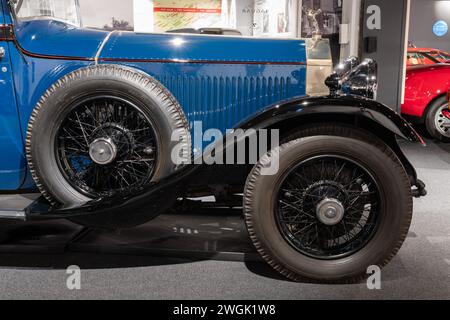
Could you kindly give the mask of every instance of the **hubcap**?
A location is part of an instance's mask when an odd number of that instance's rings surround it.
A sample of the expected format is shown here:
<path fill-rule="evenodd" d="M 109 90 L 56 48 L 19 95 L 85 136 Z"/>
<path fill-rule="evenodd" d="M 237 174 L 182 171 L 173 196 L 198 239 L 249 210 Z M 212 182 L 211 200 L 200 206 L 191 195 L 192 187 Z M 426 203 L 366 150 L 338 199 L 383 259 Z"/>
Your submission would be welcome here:
<path fill-rule="evenodd" d="M 435 119 L 435 125 L 437 129 L 442 135 L 446 137 L 450 137 L 450 120 L 448 116 L 448 103 L 447 103 L 442 106 L 441 107 L 437 113 Z"/>
<path fill-rule="evenodd" d="M 320 222 L 328 226 L 332 226 L 336 225 L 340 223 L 344 217 L 345 212 L 345 208 L 339 200 L 335 199 L 323 199 L 317 206 L 317 216 Z"/>
<path fill-rule="evenodd" d="M 96 163 L 100 165 L 106 165 L 112 163 L 116 159 L 117 153 L 117 147 L 114 143 L 111 138 L 98 138 L 90 144 L 89 154 L 92 160 Z"/>
<path fill-rule="evenodd" d="M 60 169 L 69 184 L 79 192 L 93 199 L 112 196 L 118 193 L 126 194 L 150 182 L 155 172 L 159 155 L 158 149 L 157 136 L 150 120 L 140 107 L 128 100 L 117 97 L 96 95 L 78 102 L 66 116 L 58 132 L 55 140 L 56 158 Z"/>
<path fill-rule="evenodd" d="M 287 172 L 279 185 L 276 210 L 275 214 L 281 234 L 292 247 L 301 253 L 316 259 L 337 259 L 348 256 L 364 247 L 371 239 L 375 233 L 380 223 L 380 209 L 382 205 L 382 199 L 377 182 L 370 172 L 357 162 L 342 156 L 324 155 L 302 161 Z"/>

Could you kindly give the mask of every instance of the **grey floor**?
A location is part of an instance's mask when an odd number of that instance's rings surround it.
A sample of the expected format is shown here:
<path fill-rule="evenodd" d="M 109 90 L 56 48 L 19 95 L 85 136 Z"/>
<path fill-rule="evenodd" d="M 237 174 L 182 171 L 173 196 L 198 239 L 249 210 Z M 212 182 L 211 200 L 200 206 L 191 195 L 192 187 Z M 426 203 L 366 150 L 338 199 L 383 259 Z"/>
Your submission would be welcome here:
<path fill-rule="evenodd" d="M 84 236 L 82 240 L 66 244 L 65 237 L 79 235 L 80 229 L 66 222 L 56 227 L 48 225 L 31 228 L 22 226 L 8 236 L 0 235 L 0 295 L 0 299 L 209 299 L 432 299 L 450 299 L 450 145 L 430 143 L 427 149 L 404 143 L 404 148 L 418 169 L 419 175 L 427 184 L 429 196 L 415 201 L 415 214 L 411 231 L 400 253 L 382 273 L 382 289 L 370 291 L 364 283 L 353 285 L 324 285 L 289 282 L 281 278 L 263 263 L 258 262 L 247 241 L 245 232 L 239 224 L 239 215 L 228 217 L 222 214 L 217 218 L 194 215 L 190 218 L 188 214 L 179 224 L 176 216 L 163 217 L 156 224 L 121 233 L 106 234 L 101 232 L 92 232 Z M 179 240 L 180 234 L 183 243 L 192 250 L 187 252 L 194 255 L 199 246 L 203 246 L 205 252 L 212 252 L 211 248 L 226 252 L 245 251 L 235 255 L 191 257 L 194 262 L 185 260 L 183 255 L 154 255 L 138 250 L 159 242 L 168 248 Z M 81 290 L 71 291 L 66 288 L 67 275 L 65 267 L 78 264 L 81 268 Z M 189 218 L 195 223 L 198 218 L 203 229 L 189 228 Z M 172 233 L 167 234 L 154 225 L 163 225 L 171 229 Z M 150 227 L 154 238 L 142 240 L 143 235 L 148 233 Z M 124 252 L 127 243 L 133 243 L 133 249 Z M 116 252 L 111 251 L 111 247 L 122 248 Z M 5 231 L 13 227 L 0 225 Z M 108 248 L 102 248 L 101 243 L 109 244 Z M 41 249 L 36 243 L 44 244 Z M 98 244 L 94 251 L 92 244 Z"/>

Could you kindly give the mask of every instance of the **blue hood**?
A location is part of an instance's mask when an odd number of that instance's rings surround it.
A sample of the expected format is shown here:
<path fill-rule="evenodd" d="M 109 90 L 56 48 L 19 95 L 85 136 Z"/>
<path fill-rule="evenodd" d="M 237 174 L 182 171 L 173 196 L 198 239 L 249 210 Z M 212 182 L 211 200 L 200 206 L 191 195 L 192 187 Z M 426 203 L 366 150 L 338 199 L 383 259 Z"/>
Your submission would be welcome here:
<path fill-rule="evenodd" d="M 40 20 L 24 21 L 17 25 L 15 32 L 20 46 L 26 51 L 35 55 L 92 59 L 98 56 L 102 60 L 108 61 L 121 60 L 152 61 L 156 62 L 170 60 L 192 62 L 205 62 L 226 63 L 241 62 L 257 64 L 306 64 L 306 50 L 304 40 L 289 40 L 263 39 L 236 37 L 175 34 L 150 34 L 127 32 L 110 32 L 99 30 L 81 29 L 57 20 Z"/>
<path fill-rule="evenodd" d="M 273 63 L 302 64 L 306 63 L 306 49 L 304 40 L 284 40 L 221 36 L 190 35 L 182 34 L 141 34 L 129 32 L 116 32 L 111 35 L 101 54 L 101 59 L 111 59 L 160 60 L 178 60 L 182 61 L 231 63 L 235 62 L 258 63 Z"/>

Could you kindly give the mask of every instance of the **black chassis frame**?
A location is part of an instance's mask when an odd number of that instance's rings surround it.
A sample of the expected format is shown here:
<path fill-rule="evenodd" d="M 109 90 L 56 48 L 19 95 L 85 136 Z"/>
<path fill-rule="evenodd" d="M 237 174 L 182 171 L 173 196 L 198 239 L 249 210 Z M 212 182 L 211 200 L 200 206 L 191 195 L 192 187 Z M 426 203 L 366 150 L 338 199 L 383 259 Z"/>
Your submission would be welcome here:
<path fill-rule="evenodd" d="M 101 221 L 114 221 L 123 227 L 136 225 L 149 221 L 164 212 L 174 207 L 180 198 L 214 195 L 223 205 L 234 206 L 239 197 L 234 195 L 242 193 L 248 174 L 251 169 L 250 165 L 235 166 L 225 165 L 210 166 L 204 165 L 186 165 L 170 176 L 157 183 L 141 187 L 126 194 L 118 194 L 112 198 L 99 199 L 76 207 L 52 207 L 41 198 L 24 210 L 24 219 L 31 220 L 69 218 L 73 219 L 82 218 L 84 222 L 92 216 L 97 225 Z M 426 196 L 425 184 L 418 179 L 416 171 L 399 147 L 398 138 L 426 146 L 424 141 L 411 125 L 396 112 L 384 105 L 373 100 L 351 95 L 331 95 L 322 97 L 304 97 L 281 102 L 266 109 L 238 125 L 235 129 L 280 129 L 281 139 L 306 126 L 323 123 L 340 123 L 368 131 L 382 140 L 397 154 L 410 178 L 414 197 Z M 117 217 L 123 217 L 122 221 L 118 222 Z M 105 227 L 110 227 L 106 222 Z"/>

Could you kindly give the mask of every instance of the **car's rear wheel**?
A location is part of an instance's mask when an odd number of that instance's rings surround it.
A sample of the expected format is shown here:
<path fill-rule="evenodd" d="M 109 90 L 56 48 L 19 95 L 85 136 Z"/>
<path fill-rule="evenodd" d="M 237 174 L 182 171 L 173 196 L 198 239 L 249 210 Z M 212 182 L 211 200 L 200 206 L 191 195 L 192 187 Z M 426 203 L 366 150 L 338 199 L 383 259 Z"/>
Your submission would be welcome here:
<path fill-rule="evenodd" d="M 446 97 L 441 97 L 432 103 L 428 109 L 426 119 L 426 124 L 427 130 L 432 137 L 440 141 L 450 142 L 450 120 L 445 112 L 447 110 L 449 110 L 449 104 Z"/>
<path fill-rule="evenodd" d="M 339 129 L 339 136 L 325 135 L 302 138 L 285 143 L 275 152 L 268 153 L 253 170 L 249 176 L 245 189 L 244 208 L 248 230 L 254 244 L 264 259 L 279 272 L 295 281 L 310 279 L 322 282 L 354 282 L 366 277 L 368 267 L 374 265 L 382 267 L 392 259 L 401 246 L 408 232 L 412 216 L 412 203 L 411 186 L 407 175 L 401 163 L 393 152 L 386 146 L 376 146 L 365 141 L 354 138 L 355 133 L 348 129 Z M 262 176 L 262 169 L 272 161 L 279 161 L 280 172 L 271 176 Z"/>
<path fill-rule="evenodd" d="M 105 65 L 78 70 L 58 81 L 41 99 L 30 120 L 27 141 L 27 155 L 33 176 L 42 193 L 54 204 L 76 205 L 95 199 L 131 192 L 153 181 L 157 181 L 176 170 L 176 164 L 171 160 L 173 146 L 182 142 L 187 146 L 179 149 L 189 153 L 190 142 L 188 125 L 180 106 L 167 90 L 154 79 L 144 74 L 125 67 Z M 178 131 L 180 140 L 172 141 L 172 133 Z"/>

